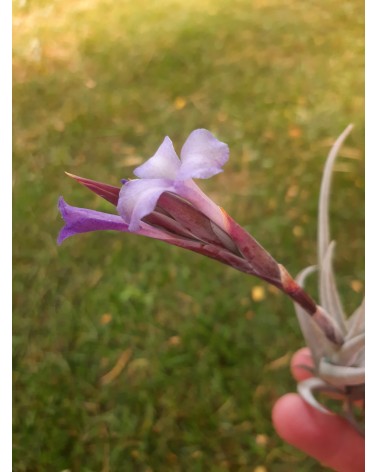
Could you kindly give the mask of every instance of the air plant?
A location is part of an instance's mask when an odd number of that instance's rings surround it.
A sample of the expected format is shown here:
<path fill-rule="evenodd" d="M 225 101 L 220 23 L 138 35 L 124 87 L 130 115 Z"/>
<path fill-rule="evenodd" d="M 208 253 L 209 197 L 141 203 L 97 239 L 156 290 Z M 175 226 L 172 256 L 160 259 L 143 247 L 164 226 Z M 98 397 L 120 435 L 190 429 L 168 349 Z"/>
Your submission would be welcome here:
<path fill-rule="evenodd" d="M 332 261 L 335 242 L 330 240 L 329 219 L 329 203 L 332 169 L 339 150 L 344 140 L 351 130 L 353 125 L 349 125 L 339 137 L 332 148 L 326 162 L 323 174 L 320 192 L 318 214 L 318 267 L 310 267 L 302 271 L 297 277 L 297 282 L 302 285 L 308 275 L 317 269 L 319 275 L 318 282 L 321 305 L 332 318 L 342 334 L 343 342 L 340 346 L 330 343 L 324 333 L 316 326 L 299 305 L 295 303 L 295 309 L 300 326 L 307 345 L 310 349 L 314 363 L 313 377 L 298 383 L 298 391 L 305 400 L 320 411 L 329 412 L 314 397 L 315 392 L 323 393 L 340 398 L 343 402 L 345 416 L 356 428 L 362 435 L 363 427 L 355 417 L 353 406 L 356 401 L 363 402 L 365 390 L 365 307 L 364 300 L 350 317 L 346 317 L 336 285 Z"/>
<path fill-rule="evenodd" d="M 298 389 L 303 398 L 317 409 L 329 412 L 313 397 L 316 391 L 337 394 L 346 402 L 348 419 L 358 428 L 352 409 L 353 401 L 363 399 L 364 391 L 364 304 L 347 320 L 343 312 L 336 287 L 332 264 L 333 243 L 329 241 L 328 205 L 332 167 L 340 146 L 350 130 L 350 125 L 336 141 L 330 153 L 324 172 L 319 205 L 318 266 L 321 306 L 317 304 L 302 286 L 306 277 L 314 271 L 313 267 L 304 270 L 295 281 L 283 265 L 279 264 L 255 239 L 200 190 L 192 178 L 208 178 L 222 172 L 222 166 L 227 162 L 229 154 L 228 145 L 217 140 L 209 131 L 203 129 L 195 130 L 190 134 L 181 151 L 181 160 L 177 155 L 170 139 L 166 137 L 156 153 L 133 172 L 140 179 L 122 180 L 122 188 L 69 174 L 75 180 L 114 205 L 117 209 L 118 215 L 69 206 L 61 196 L 59 200 L 59 209 L 66 223 L 58 237 L 58 243 L 75 234 L 101 230 L 114 230 L 134 233 L 160 240 L 201 254 L 219 261 L 247 274 L 257 277 L 277 287 L 294 301 L 296 311 L 303 334 L 314 359 L 314 377 L 299 384 Z"/>

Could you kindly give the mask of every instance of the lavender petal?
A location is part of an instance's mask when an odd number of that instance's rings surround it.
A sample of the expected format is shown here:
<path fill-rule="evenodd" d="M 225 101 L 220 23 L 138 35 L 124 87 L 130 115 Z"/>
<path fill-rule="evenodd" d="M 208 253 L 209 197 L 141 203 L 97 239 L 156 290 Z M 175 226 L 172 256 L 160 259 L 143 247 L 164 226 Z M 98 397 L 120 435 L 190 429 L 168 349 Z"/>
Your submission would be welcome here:
<path fill-rule="evenodd" d="M 147 179 L 158 179 L 165 178 L 174 180 L 180 167 L 180 161 L 174 149 L 172 142 L 169 137 L 165 137 L 165 138 L 155 154 L 144 163 L 134 170 L 134 175 L 140 178 Z"/>
<path fill-rule="evenodd" d="M 120 194 L 117 209 L 120 215 L 129 226 L 129 231 L 133 232 L 137 232 L 140 227 L 141 219 L 154 211 L 157 201 L 163 192 L 173 190 L 172 181 L 168 179 L 142 179 L 140 180 L 132 180 L 125 183 L 120 192 Z"/>
<path fill-rule="evenodd" d="M 204 129 L 199 129 L 192 132 L 187 139 L 181 151 L 181 158 L 182 164 L 179 170 L 176 178 L 180 180 L 185 180 L 195 178 L 208 178 L 221 172 L 223 165 L 227 162 L 229 155 L 229 149 L 226 144 L 218 140 L 208 131 Z"/>

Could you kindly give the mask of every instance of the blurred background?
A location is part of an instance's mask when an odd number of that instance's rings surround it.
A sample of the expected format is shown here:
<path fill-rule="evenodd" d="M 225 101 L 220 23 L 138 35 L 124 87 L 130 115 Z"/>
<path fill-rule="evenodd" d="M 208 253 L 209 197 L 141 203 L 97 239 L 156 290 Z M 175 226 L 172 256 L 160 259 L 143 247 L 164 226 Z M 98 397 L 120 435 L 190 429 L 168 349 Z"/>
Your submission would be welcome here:
<path fill-rule="evenodd" d="M 324 471 L 319 464 L 282 442 L 271 427 L 271 408 L 279 396 L 297 388 L 289 373 L 289 358 L 303 343 L 291 301 L 266 284 L 209 259 L 138 236 L 109 232 L 76 236 L 57 247 L 56 238 L 62 224 L 56 205 L 60 194 L 72 205 L 113 212 L 114 208 L 65 176 L 64 171 L 116 185 L 154 152 L 167 134 L 179 149 L 191 131 L 202 126 L 230 145 L 231 155 L 224 173 L 199 185 L 257 238 L 292 274 L 316 262 L 317 199 L 324 161 L 332 143 L 350 121 L 356 124 L 335 167 L 331 207 L 332 235 L 337 241 L 335 265 L 346 311 L 352 312 L 364 294 L 364 4 L 363 0 L 232 0 L 145 0 L 133 1 L 85 0 L 14 0 L 14 40 L 13 103 L 14 133 L 14 453 L 14 472 L 63 471 L 220 471 L 260 472 L 275 471 Z M 308 289 L 317 298 L 315 276 Z"/>

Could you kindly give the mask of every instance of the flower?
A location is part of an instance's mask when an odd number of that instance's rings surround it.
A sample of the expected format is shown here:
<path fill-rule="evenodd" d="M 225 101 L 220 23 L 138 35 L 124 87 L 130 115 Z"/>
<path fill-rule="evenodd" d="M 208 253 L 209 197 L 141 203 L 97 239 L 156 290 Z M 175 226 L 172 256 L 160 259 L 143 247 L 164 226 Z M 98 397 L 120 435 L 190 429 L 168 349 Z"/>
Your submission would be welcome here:
<path fill-rule="evenodd" d="M 181 160 L 177 155 L 170 140 L 167 136 L 154 155 L 133 172 L 140 179 L 124 180 L 122 188 L 67 174 L 117 207 L 118 215 L 69 206 L 61 196 L 58 205 L 65 224 L 58 237 L 58 243 L 75 234 L 101 230 L 112 230 L 135 233 L 163 241 L 204 255 L 231 266 L 236 269 L 264 280 L 280 289 L 298 303 L 320 328 L 331 343 L 338 345 L 343 344 L 343 338 L 336 324 L 322 308 L 318 306 L 281 265 L 247 232 L 239 225 L 222 209 L 204 194 L 194 182 L 192 178 L 207 178 L 218 174 L 228 159 L 229 152 L 227 144 L 218 141 L 208 130 L 198 129 L 190 134 L 181 151 Z"/>
<path fill-rule="evenodd" d="M 60 197 L 58 206 L 65 223 L 57 238 L 59 244 L 72 235 L 99 230 L 113 230 L 135 233 L 164 241 L 211 257 L 245 272 L 256 275 L 277 285 L 280 285 L 280 274 L 277 264 L 270 255 L 223 210 L 204 194 L 191 178 L 206 178 L 218 174 L 228 159 L 229 151 L 227 145 L 219 141 L 207 130 L 199 129 L 191 132 L 182 149 L 180 160 L 175 151 L 171 141 L 167 136 L 154 155 L 133 172 L 141 179 L 123 181 L 122 189 L 113 186 L 69 174 L 73 178 L 117 207 L 118 215 L 109 214 L 92 210 L 70 206 Z M 253 265 L 245 257 L 253 254 Z"/>
<path fill-rule="evenodd" d="M 202 212 L 222 228 L 223 218 L 220 210 L 198 187 L 191 179 L 196 178 L 208 178 L 220 173 L 229 156 L 229 150 L 227 145 L 219 141 L 208 131 L 204 129 L 199 129 L 192 132 L 187 139 L 181 150 L 181 161 L 177 155 L 170 138 L 166 137 L 154 155 L 142 165 L 135 169 L 134 174 L 141 179 L 127 181 L 122 188 L 117 207 L 118 212 L 129 225 L 129 231 L 138 231 L 141 220 L 155 209 L 159 197 L 165 192 L 171 192 L 182 197 L 197 207 L 201 208 Z"/>
<path fill-rule="evenodd" d="M 151 231 L 142 220 L 147 216 L 153 213 L 162 194 L 169 192 L 175 195 L 180 196 L 197 208 L 212 221 L 220 227 L 224 226 L 224 220 L 221 209 L 201 191 L 191 178 L 207 178 L 222 172 L 222 167 L 228 159 L 229 151 L 227 145 L 219 141 L 208 131 L 204 129 L 199 129 L 191 132 L 182 149 L 180 160 L 175 151 L 171 140 L 167 136 L 155 154 L 133 172 L 141 179 L 125 180 L 121 189 L 113 186 L 68 174 L 113 204 L 117 206 L 118 216 L 71 207 L 61 198 L 59 202 L 59 209 L 66 223 L 58 238 L 59 244 L 68 237 L 77 233 L 107 229 L 138 233 L 152 237 L 163 237 L 164 233 L 157 230 Z M 166 198 L 171 203 L 173 199 Z"/>

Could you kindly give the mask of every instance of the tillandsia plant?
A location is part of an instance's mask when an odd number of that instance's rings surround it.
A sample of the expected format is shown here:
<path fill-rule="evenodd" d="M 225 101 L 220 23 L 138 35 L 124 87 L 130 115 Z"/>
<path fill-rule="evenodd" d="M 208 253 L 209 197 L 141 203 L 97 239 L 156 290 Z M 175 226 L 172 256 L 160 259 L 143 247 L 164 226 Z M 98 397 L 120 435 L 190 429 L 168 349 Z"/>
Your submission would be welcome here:
<path fill-rule="evenodd" d="M 344 316 L 336 287 L 332 264 L 333 243 L 329 241 L 328 206 L 332 166 L 340 146 L 350 130 L 350 125 L 338 139 L 332 149 L 325 168 L 321 191 L 319 211 L 318 263 L 321 306 L 317 304 L 302 286 L 306 277 L 314 268 L 305 269 L 295 280 L 283 265 L 279 264 L 254 238 L 232 219 L 230 215 L 205 195 L 192 179 L 208 178 L 220 173 L 229 156 L 228 145 L 217 140 L 208 130 L 199 129 L 192 132 L 184 143 L 179 159 L 170 140 L 167 136 L 154 155 L 133 172 L 139 179 L 122 180 L 122 186 L 118 187 L 69 174 L 75 180 L 114 205 L 118 214 L 110 214 L 68 205 L 63 198 L 59 198 L 59 209 L 66 224 L 58 235 L 58 243 L 75 234 L 101 230 L 112 230 L 134 233 L 163 241 L 210 257 L 241 271 L 259 278 L 277 287 L 294 301 L 300 325 L 314 360 L 314 377 L 299 384 L 298 389 L 305 400 L 321 411 L 330 412 L 315 399 L 314 392 L 336 394 L 345 402 L 347 418 L 361 430 L 353 414 L 353 403 L 364 398 L 364 309 L 363 305 L 348 319 Z"/>
<path fill-rule="evenodd" d="M 332 169 L 339 150 L 344 140 L 351 130 L 353 125 L 349 125 L 339 137 L 332 148 L 325 165 L 320 192 L 318 214 L 318 267 L 310 267 L 302 271 L 296 279 L 299 284 L 303 284 L 307 276 L 317 269 L 319 275 L 318 280 L 319 292 L 321 305 L 336 323 L 343 336 L 343 342 L 341 346 L 336 348 L 334 343 L 330 343 L 322 331 L 318 329 L 300 306 L 295 303 L 295 309 L 301 329 L 314 361 L 314 377 L 298 383 L 298 391 L 306 401 L 322 412 L 328 412 L 314 397 L 314 392 L 321 392 L 339 397 L 343 400 L 344 414 L 362 435 L 364 427 L 355 416 L 353 407 L 355 402 L 364 402 L 365 386 L 365 306 L 364 299 L 351 316 L 347 317 L 344 311 L 336 285 L 332 261 L 335 242 L 330 240 L 329 219 L 329 204 Z"/>

